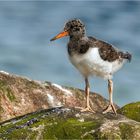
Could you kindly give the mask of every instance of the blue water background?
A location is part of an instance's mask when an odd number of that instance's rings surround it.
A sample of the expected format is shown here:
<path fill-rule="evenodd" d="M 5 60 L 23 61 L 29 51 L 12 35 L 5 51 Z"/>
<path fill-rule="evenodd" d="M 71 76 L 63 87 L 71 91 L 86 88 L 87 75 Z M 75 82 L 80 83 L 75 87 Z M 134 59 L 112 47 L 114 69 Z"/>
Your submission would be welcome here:
<path fill-rule="evenodd" d="M 58 1 L 48 2 L 43 1 L 41 2 L 34 1 L 26 2 L 20 2 L 16 1 L 12 2 L 0 1 L 0 70 L 6 71 L 12 73 L 25 76 L 35 80 L 48 81 L 62 85 L 75 87 L 84 89 L 84 82 L 83 78 L 70 62 L 67 56 L 67 49 L 66 45 L 68 41 L 68 37 L 52 42 L 48 41 L 63 29 L 63 26 L 66 21 L 72 18 L 79 18 L 86 24 L 87 34 L 95 36 L 113 44 L 121 50 L 125 50 L 132 53 L 133 57 L 131 63 L 127 63 L 121 70 L 114 75 L 114 101 L 121 106 L 130 102 L 140 101 L 140 30 L 140 2 L 138 1 L 132 2 L 128 1 L 113 2 L 109 1 L 103 2 L 82 1 L 56 2 Z M 90 78 L 91 90 L 101 94 L 108 99 L 107 85 L 107 81 L 94 77 Z"/>

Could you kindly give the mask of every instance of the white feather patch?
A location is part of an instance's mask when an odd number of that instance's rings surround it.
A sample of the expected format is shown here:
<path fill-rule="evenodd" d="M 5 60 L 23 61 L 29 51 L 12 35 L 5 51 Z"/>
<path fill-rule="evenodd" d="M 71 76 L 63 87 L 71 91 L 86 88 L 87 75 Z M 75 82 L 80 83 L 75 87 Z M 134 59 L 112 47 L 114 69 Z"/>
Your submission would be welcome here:
<path fill-rule="evenodd" d="M 121 62 L 118 60 L 112 62 L 104 61 L 100 56 L 98 48 L 91 48 L 84 54 L 79 54 L 81 55 L 74 54 L 74 55 L 69 57 L 71 62 L 72 62 L 72 63 L 82 74 L 82 75 L 86 76 L 93 75 L 101 77 L 105 79 L 110 79 L 112 78 L 112 74 L 118 70 L 120 69 L 123 64 L 123 62 Z"/>

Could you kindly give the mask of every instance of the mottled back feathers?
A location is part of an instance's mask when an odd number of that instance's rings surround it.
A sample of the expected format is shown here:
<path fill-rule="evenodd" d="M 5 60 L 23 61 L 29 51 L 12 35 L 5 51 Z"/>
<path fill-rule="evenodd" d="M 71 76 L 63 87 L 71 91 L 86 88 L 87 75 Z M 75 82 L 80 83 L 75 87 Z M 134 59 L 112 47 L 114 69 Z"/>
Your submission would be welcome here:
<path fill-rule="evenodd" d="M 89 48 L 94 47 L 100 48 L 99 49 L 99 53 L 101 58 L 105 61 L 113 62 L 114 61 L 118 59 L 126 59 L 130 61 L 131 59 L 131 54 L 119 51 L 119 50 L 110 44 L 101 40 L 99 40 L 93 37 L 87 37 L 89 38 L 84 38 L 78 41 L 70 41 L 68 44 L 68 52 L 71 56 L 72 54 L 72 53 L 83 54 L 87 52 Z"/>

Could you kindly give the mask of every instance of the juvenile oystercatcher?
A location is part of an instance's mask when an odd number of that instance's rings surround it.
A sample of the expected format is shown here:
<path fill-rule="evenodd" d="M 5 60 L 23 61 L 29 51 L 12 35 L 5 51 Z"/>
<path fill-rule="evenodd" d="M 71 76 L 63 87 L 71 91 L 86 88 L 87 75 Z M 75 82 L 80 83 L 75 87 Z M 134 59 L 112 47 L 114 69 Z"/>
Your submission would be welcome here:
<path fill-rule="evenodd" d="M 85 88 L 86 100 L 86 107 L 80 111 L 87 111 L 94 112 L 94 110 L 90 107 L 89 98 L 89 84 L 88 77 L 91 76 L 98 76 L 104 79 L 108 80 L 109 103 L 109 104 L 103 112 L 104 113 L 108 113 L 106 112 L 113 111 L 117 115 L 116 110 L 113 104 L 113 98 L 112 100 L 113 92 L 113 83 L 112 78 L 113 74 L 121 68 L 126 61 L 126 60 L 131 61 L 131 54 L 127 52 L 123 52 L 116 48 L 112 45 L 106 42 L 90 36 L 86 36 L 86 32 L 84 23 L 79 19 L 72 19 L 67 22 L 64 27 L 64 30 L 53 38 L 52 37 L 51 41 L 61 38 L 65 36 L 69 36 L 70 38 L 67 46 L 69 58 L 72 64 L 78 69 L 85 79 L 85 84 L 86 84 Z"/>

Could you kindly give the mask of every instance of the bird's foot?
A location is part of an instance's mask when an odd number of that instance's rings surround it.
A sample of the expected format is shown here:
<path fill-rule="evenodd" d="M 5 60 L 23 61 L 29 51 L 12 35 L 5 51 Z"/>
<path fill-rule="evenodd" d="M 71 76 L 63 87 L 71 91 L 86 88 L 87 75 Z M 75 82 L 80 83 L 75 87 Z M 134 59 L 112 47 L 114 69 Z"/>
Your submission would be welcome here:
<path fill-rule="evenodd" d="M 103 114 L 105 114 L 111 111 L 113 111 L 114 114 L 117 115 L 116 109 L 115 108 L 113 104 L 114 103 L 110 104 L 109 104 L 105 110 L 104 109 Z"/>
<path fill-rule="evenodd" d="M 88 112 L 95 113 L 95 112 L 90 106 L 86 106 L 88 107 L 81 109 L 81 112 Z"/>

